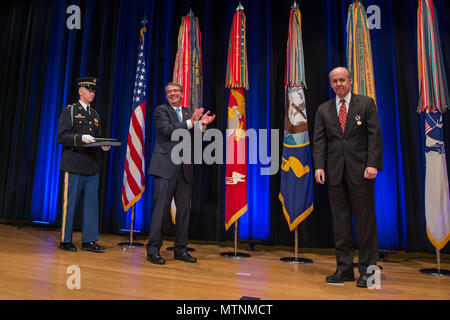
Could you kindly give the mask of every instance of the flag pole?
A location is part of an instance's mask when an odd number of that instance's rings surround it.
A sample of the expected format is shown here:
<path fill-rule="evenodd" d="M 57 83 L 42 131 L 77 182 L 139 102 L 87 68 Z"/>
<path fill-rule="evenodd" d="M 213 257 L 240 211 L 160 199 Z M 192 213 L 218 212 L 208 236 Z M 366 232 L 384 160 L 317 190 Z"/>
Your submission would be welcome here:
<path fill-rule="evenodd" d="M 236 219 L 235 223 L 234 238 L 234 254 L 237 255 L 237 234 L 238 226 L 238 222 Z"/>
<path fill-rule="evenodd" d="M 280 259 L 280 261 L 284 262 L 288 262 L 292 264 L 306 264 L 313 263 L 313 260 L 305 258 L 299 258 L 298 255 L 298 226 L 296 226 L 294 231 L 295 235 L 294 234 L 295 239 L 294 250 L 294 257 L 285 257 Z"/>
<path fill-rule="evenodd" d="M 436 250 L 437 264 L 437 270 L 439 274 L 441 272 L 440 263 L 440 250 Z"/>
<path fill-rule="evenodd" d="M 294 250 L 295 252 L 294 255 L 296 261 L 298 257 L 298 227 L 296 227 L 295 230 L 295 248 Z"/>
<path fill-rule="evenodd" d="M 450 276 L 450 270 L 441 270 L 440 251 L 446 244 L 450 226 L 446 221 L 450 217 L 449 200 L 449 189 L 447 175 L 446 155 L 443 138 L 437 145 L 437 136 L 442 135 L 442 115 L 450 104 L 445 69 L 442 63 L 442 54 L 436 10 L 432 0 L 419 0 L 417 12 L 417 37 L 419 92 L 420 101 L 417 111 L 425 114 L 425 144 L 429 151 L 425 150 L 426 167 L 425 188 L 425 216 L 427 224 L 427 234 L 436 250 L 437 269 L 419 269 L 421 273 L 437 276 Z M 432 149 L 440 144 L 444 147 L 438 151 Z M 440 171 L 429 170 L 434 167 Z M 438 229 L 436 225 L 436 221 L 440 223 Z M 428 207 L 428 202 L 434 204 Z M 438 115 L 439 119 L 432 119 Z"/>
<path fill-rule="evenodd" d="M 240 252 L 237 251 L 238 233 L 238 224 L 237 219 L 234 224 L 234 251 L 232 252 L 223 252 L 219 255 L 230 258 L 238 258 L 236 259 L 242 258 L 246 258 L 251 257 L 251 255 L 246 253 Z"/>
<path fill-rule="evenodd" d="M 240 188 L 236 189 L 228 189 L 227 184 L 227 179 L 231 179 L 231 176 L 238 172 L 242 178 L 247 175 L 246 166 L 240 166 L 234 170 L 239 171 L 231 173 L 231 165 L 228 159 L 228 147 L 233 146 L 233 151 L 236 146 L 244 149 L 244 165 L 246 165 L 246 155 L 245 136 L 242 144 L 241 138 L 237 135 L 238 131 L 246 131 L 245 110 L 245 95 L 244 90 L 248 88 L 247 52 L 246 48 L 245 23 L 245 18 L 244 9 L 240 1 L 234 15 L 232 25 L 229 41 L 227 68 L 227 74 L 225 87 L 231 88 L 229 104 L 234 98 L 237 108 L 243 108 L 235 111 L 239 113 L 239 118 L 235 116 L 239 124 L 234 123 L 231 127 L 228 125 L 227 129 L 233 129 L 234 138 L 229 146 L 227 136 L 227 163 L 226 174 L 231 175 L 225 178 L 225 213 L 226 231 L 231 225 L 234 219 L 234 252 L 224 252 L 220 255 L 232 258 L 241 258 L 252 256 L 246 253 L 237 252 L 238 230 L 237 218 L 247 211 L 247 203 L 246 192 Z M 231 210 L 227 210 L 227 198 L 231 198 L 232 194 L 235 198 L 238 193 L 240 197 L 236 203 L 234 203 Z M 236 182 L 244 182 L 240 186 L 247 188 L 247 182 L 243 180 Z M 230 103 L 227 108 L 231 110 Z M 233 161 L 233 168 L 236 165 Z M 232 213 L 231 218 L 228 213 Z M 234 94 L 235 92 L 239 99 Z"/>
<path fill-rule="evenodd" d="M 130 224 L 130 247 L 133 247 L 133 235 L 134 221 L 135 205 L 133 205 L 132 208 L 132 212 Z"/>
<path fill-rule="evenodd" d="M 117 245 L 121 246 L 131 248 L 144 246 L 144 244 L 137 242 L 133 242 L 133 236 L 134 220 L 135 210 L 135 206 L 133 203 L 132 207 L 132 211 L 130 225 L 130 241 L 128 242 L 122 242 Z"/>

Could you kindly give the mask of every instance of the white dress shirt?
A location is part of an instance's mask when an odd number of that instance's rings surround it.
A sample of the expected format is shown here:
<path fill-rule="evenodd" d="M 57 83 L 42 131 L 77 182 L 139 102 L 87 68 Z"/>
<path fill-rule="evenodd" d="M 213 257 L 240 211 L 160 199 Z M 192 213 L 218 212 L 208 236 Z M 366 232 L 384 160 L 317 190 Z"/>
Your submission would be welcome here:
<path fill-rule="evenodd" d="M 82 101 L 80 99 L 79 102 L 81 104 L 85 111 L 88 111 L 90 115 L 90 109 L 88 110 L 87 108 L 90 106 L 88 105 Z"/>
<path fill-rule="evenodd" d="M 344 99 L 345 101 L 345 105 L 347 113 L 348 114 L 349 105 L 351 98 L 351 93 L 350 91 Z M 339 112 L 341 105 L 341 100 L 337 95 L 336 97 L 336 109 L 338 117 L 339 117 Z"/>

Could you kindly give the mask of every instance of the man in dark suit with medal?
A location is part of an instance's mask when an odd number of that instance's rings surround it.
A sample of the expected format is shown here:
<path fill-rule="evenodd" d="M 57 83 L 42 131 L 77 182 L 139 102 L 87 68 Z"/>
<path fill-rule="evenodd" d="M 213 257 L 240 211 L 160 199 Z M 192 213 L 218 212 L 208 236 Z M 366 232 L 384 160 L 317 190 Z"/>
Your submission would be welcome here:
<path fill-rule="evenodd" d="M 382 169 L 382 140 L 381 129 L 375 103 L 371 98 L 351 93 L 352 79 L 350 73 L 346 68 L 340 67 L 332 70 L 329 76 L 330 83 L 336 97 L 318 107 L 315 119 L 313 146 L 313 156 L 315 171 L 315 178 L 318 184 L 328 183 L 328 188 L 333 220 L 334 234 L 336 249 L 337 269 L 335 273 L 327 277 L 326 281 L 330 283 L 340 283 L 346 281 L 354 281 L 353 264 L 354 251 L 353 244 L 352 211 L 354 220 L 359 253 L 358 266 L 360 277 L 357 281 L 357 287 L 367 287 L 367 281 L 370 276 L 367 271 L 368 266 L 375 265 L 378 259 L 377 245 L 377 234 L 374 195 L 374 185 L 377 172 Z"/>
<path fill-rule="evenodd" d="M 92 77 L 76 79 L 80 98 L 77 103 L 69 105 L 62 110 L 59 119 L 57 137 L 58 143 L 62 144 L 63 148 L 60 164 L 60 170 L 64 173 L 63 188 L 63 197 L 61 235 L 60 250 L 76 252 L 77 248 L 72 242 L 72 233 L 74 217 L 81 195 L 82 197 L 82 250 L 100 253 L 104 252 L 104 247 L 97 244 L 98 238 L 98 185 L 99 181 L 98 168 L 98 148 L 85 146 L 96 141 L 95 137 L 101 137 L 100 119 L 99 114 L 90 106 L 94 99 L 97 86 L 97 79 Z M 102 151 L 108 151 L 111 146 L 101 146 Z"/>
<path fill-rule="evenodd" d="M 176 212 L 176 238 L 174 244 L 174 258 L 180 260 L 194 264 L 197 260 L 187 252 L 187 245 L 189 221 L 193 176 L 193 162 L 188 163 L 174 164 L 172 157 L 172 150 L 178 141 L 171 141 L 172 134 L 176 129 L 195 130 L 204 130 L 206 126 L 214 121 L 215 115 L 209 117 L 209 111 L 203 115 L 204 108 L 192 110 L 184 108 L 181 104 L 183 96 L 183 88 L 179 83 L 169 82 L 165 88 L 167 103 L 156 107 L 154 112 L 155 130 L 155 145 L 148 173 L 154 176 L 154 184 L 153 207 L 150 229 L 149 240 L 147 244 L 147 261 L 156 264 L 165 264 L 165 261 L 160 254 L 162 226 L 163 218 L 169 211 L 171 200 L 175 198 Z"/>

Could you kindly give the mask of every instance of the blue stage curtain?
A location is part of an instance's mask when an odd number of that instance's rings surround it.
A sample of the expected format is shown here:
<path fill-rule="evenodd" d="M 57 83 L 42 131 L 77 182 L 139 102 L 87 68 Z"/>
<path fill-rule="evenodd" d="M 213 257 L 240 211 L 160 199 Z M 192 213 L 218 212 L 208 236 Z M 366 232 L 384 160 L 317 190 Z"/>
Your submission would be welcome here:
<path fill-rule="evenodd" d="M 148 21 L 145 46 L 149 71 L 145 152 L 147 169 L 151 157 L 154 140 L 153 110 L 158 104 L 165 103 L 164 85 L 171 80 L 181 19 L 191 8 L 199 19 L 203 45 L 204 107 L 218 116 L 212 127 L 226 132 L 228 91 L 225 87 L 226 61 L 231 20 L 239 1 L 188 0 L 148 1 L 69 0 L 29 1 L 19 0 L 5 4 L 0 15 L 0 27 L 4 32 L 1 38 L 0 103 L 4 108 L 0 123 L 3 143 L 0 161 L 0 222 L 30 222 L 34 220 L 59 225 L 60 181 L 59 163 L 61 148 L 56 141 L 57 122 L 61 109 L 78 98 L 74 80 L 81 76 L 98 76 L 99 82 L 94 108 L 100 113 L 103 135 L 121 140 L 123 148 L 114 148 L 103 156 L 100 166 L 100 232 L 119 232 L 130 228 L 130 212 L 124 214 L 121 199 L 122 182 L 136 63 L 139 27 L 144 14 Z M 378 106 L 384 142 L 384 170 L 379 173 L 376 184 L 376 208 L 380 248 L 425 251 L 433 250 L 426 236 L 424 209 L 424 145 L 423 118 L 416 113 L 418 98 L 416 43 L 416 20 L 417 0 L 363 0 L 365 7 L 376 5 L 380 8 L 381 29 L 371 31 Z M 284 75 L 288 18 L 292 0 L 242 0 L 247 20 L 247 40 L 250 88 L 246 94 L 247 127 L 255 129 L 284 129 Z M 317 106 L 334 96 L 328 82 L 328 73 L 334 67 L 345 64 L 345 50 L 347 9 L 352 0 L 299 1 L 301 9 L 307 85 L 306 98 L 311 135 Z M 293 245 L 293 233 L 289 232 L 278 198 L 279 176 L 260 176 L 261 164 L 248 166 L 248 211 L 239 221 L 239 237 L 244 240 Z M 233 239 L 232 231 L 224 231 L 224 165 L 201 165 L 196 168 L 196 179 L 194 183 L 190 232 L 190 239 L 220 241 Z M 332 224 L 326 186 L 314 185 L 314 212 L 299 226 L 301 247 L 333 247 Z M 450 16 L 449 1 L 435 0 L 439 23 L 446 75 L 450 76 Z M 145 194 L 136 206 L 135 230 L 147 233 L 151 219 L 153 179 L 147 175 Z M 67 6 L 74 4 L 81 8 L 81 30 L 67 30 Z M 164 233 L 173 237 L 175 229 L 168 218 Z M 449 132 L 446 113 L 444 117 L 445 141 L 448 147 Z"/>

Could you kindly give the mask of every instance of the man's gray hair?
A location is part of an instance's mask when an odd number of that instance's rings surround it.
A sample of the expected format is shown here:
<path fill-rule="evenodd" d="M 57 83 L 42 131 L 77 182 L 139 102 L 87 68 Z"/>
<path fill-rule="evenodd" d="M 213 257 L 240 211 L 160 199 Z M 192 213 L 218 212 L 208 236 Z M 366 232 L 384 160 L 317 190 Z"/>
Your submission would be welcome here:
<path fill-rule="evenodd" d="M 183 92 L 183 88 L 179 83 L 173 82 L 169 82 L 165 87 L 165 92 L 167 92 L 167 91 L 168 86 L 176 86 L 180 88 L 181 92 Z"/>
<path fill-rule="evenodd" d="M 330 71 L 329 76 L 329 80 L 331 83 L 331 73 L 337 69 L 342 68 L 346 70 L 347 71 L 347 75 L 348 79 L 352 80 L 353 78 L 353 76 L 349 70 L 345 67 L 338 67 L 334 68 Z"/>

